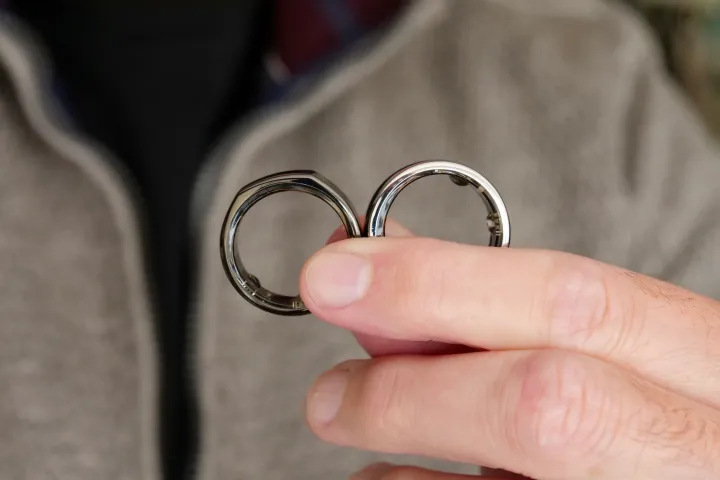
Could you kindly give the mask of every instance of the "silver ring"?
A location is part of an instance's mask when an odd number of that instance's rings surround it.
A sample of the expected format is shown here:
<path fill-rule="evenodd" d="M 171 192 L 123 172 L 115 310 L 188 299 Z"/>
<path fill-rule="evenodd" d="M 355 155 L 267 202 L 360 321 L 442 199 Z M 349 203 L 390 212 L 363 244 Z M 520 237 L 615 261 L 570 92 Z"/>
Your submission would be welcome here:
<path fill-rule="evenodd" d="M 412 164 L 398 171 L 392 175 L 381 185 L 372 198 L 368 207 L 365 228 L 362 236 L 371 237 L 385 237 L 385 226 L 388 213 L 394 201 L 400 192 L 410 184 L 419 179 L 428 176 L 441 174 L 450 176 L 454 183 L 462 186 L 472 185 L 480 195 L 488 211 L 487 226 L 490 232 L 489 247 L 509 247 L 511 238 L 509 214 L 500 194 L 486 178 L 466 166 L 448 161 L 430 160 Z"/>
<path fill-rule="evenodd" d="M 235 241 L 238 228 L 244 216 L 259 201 L 273 194 L 289 191 L 296 191 L 306 193 L 322 200 L 337 212 L 349 238 L 360 237 L 362 232 L 355 212 L 348 198 L 332 182 L 313 171 L 300 170 L 280 173 L 264 177 L 249 184 L 239 191 L 226 215 L 221 234 L 221 257 L 224 269 L 229 280 L 240 295 L 252 304 L 264 311 L 285 316 L 297 316 L 309 314 L 299 295 L 293 297 L 277 294 L 262 287 L 260 281 L 245 269 L 241 260 L 235 249 Z"/>

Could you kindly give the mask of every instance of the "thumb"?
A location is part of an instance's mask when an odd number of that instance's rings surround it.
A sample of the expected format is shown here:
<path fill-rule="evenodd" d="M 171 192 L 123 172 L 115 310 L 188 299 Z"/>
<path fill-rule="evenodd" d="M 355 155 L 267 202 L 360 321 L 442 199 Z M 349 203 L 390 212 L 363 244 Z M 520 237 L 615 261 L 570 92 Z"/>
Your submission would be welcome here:
<path fill-rule="evenodd" d="M 371 357 L 378 357 L 392 355 L 435 355 L 461 353 L 474 351 L 467 347 L 430 341 L 415 341 L 399 340 L 377 337 L 353 332 L 358 342 Z M 406 237 L 413 236 L 412 232 L 397 222 L 388 219 L 386 226 L 387 237 Z M 343 227 L 339 227 L 331 235 L 325 244 L 332 244 L 347 239 L 347 235 Z M 361 225 L 365 224 L 365 216 L 359 218 Z"/>

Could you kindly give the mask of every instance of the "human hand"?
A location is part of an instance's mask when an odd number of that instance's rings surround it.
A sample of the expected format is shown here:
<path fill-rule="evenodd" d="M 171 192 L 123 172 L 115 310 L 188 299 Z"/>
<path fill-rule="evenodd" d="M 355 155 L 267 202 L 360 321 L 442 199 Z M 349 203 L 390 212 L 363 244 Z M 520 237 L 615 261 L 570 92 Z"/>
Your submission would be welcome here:
<path fill-rule="evenodd" d="M 310 311 L 326 321 L 353 331 L 374 359 L 345 362 L 321 376 L 308 394 L 307 416 L 310 427 L 321 439 L 340 445 L 396 454 L 422 455 L 512 471 L 537 479 L 604 479 L 695 480 L 720 478 L 720 303 L 657 280 L 577 256 L 555 252 L 478 247 L 406 236 L 399 238 L 353 239 L 328 245 L 308 261 L 301 277 L 301 294 Z M 452 480 L 468 477 L 397 467 L 365 472 L 368 479 Z"/>

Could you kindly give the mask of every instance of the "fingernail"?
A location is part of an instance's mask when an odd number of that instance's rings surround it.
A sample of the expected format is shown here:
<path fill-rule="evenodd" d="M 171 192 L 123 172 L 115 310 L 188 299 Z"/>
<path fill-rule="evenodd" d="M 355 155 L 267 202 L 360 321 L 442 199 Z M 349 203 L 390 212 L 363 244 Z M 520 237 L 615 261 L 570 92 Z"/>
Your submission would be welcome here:
<path fill-rule="evenodd" d="M 372 272 L 371 263 L 363 256 L 353 254 L 328 252 L 317 255 L 310 263 L 306 271 L 306 280 L 309 294 L 313 302 L 318 306 L 323 307 L 338 308 L 348 306 L 364 296 L 370 284 Z"/>
<path fill-rule="evenodd" d="M 334 371 L 324 375 L 317 383 L 309 398 L 308 412 L 313 421 L 323 424 L 331 422 L 336 416 L 342 404 L 343 398 L 348 382 L 347 377 L 349 372 L 345 371 Z"/>
<path fill-rule="evenodd" d="M 389 472 L 393 467 L 390 463 L 377 463 L 367 467 L 351 476 L 349 480 L 381 480 L 383 476 Z"/>

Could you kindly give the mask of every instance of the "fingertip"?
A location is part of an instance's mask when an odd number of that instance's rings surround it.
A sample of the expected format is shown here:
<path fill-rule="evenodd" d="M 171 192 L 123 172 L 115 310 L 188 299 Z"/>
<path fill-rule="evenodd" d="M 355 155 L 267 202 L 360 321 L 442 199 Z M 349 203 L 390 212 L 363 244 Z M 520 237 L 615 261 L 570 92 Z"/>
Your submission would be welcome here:
<path fill-rule="evenodd" d="M 342 423 L 343 411 L 348 409 L 347 403 L 353 403 L 352 394 L 347 395 L 348 391 L 352 389 L 352 383 L 356 381 L 355 377 L 360 374 L 367 366 L 369 360 L 361 359 L 346 360 L 318 376 L 306 393 L 305 406 L 305 423 L 313 434 L 324 441 L 340 445 L 348 444 L 338 423 Z"/>

